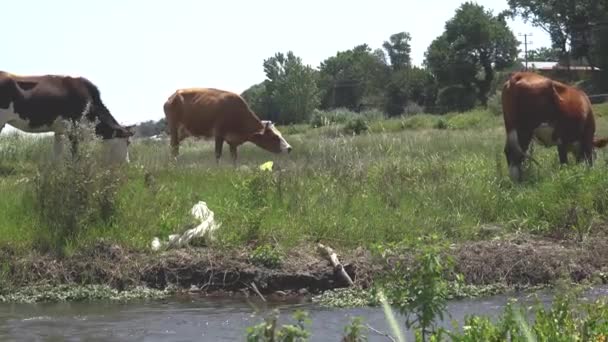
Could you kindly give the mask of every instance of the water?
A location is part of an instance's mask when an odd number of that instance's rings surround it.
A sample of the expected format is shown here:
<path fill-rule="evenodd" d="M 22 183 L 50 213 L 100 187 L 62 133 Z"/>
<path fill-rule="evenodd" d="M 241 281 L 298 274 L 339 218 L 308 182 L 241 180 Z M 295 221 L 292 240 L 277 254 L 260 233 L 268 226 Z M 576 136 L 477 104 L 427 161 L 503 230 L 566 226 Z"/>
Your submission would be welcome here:
<path fill-rule="evenodd" d="M 297 309 L 304 309 L 308 311 L 312 320 L 309 331 L 313 332 L 310 341 L 340 341 L 344 327 L 352 317 L 359 316 L 364 317 L 364 322 L 381 331 L 390 332 L 381 308 L 330 309 L 310 303 L 267 303 L 230 299 L 199 298 L 177 299 L 123 304 L 109 303 L 0 304 L 0 341 L 244 341 L 247 327 L 259 323 L 272 308 L 279 308 L 281 313 L 280 323 L 291 322 L 290 315 Z M 480 314 L 496 317 L 502 313 L 509 296 L 493 296 L 484 298 L 453 301 L 449 303 L 448 310 L 450 314 L 441 324 L 446 327 L 451 327 L 451 318 L 462 324 L 465 315 Z M 608 295 L 608 286 L 594 288 L 586 292 L 587 299 Z M 536 294 L 543 303 L 550 304 L 551 296 L 550 292 L 542 291 Z M 387 341 L 386 337 L 367 331 L 368 341 Z M 522 295 L 515 296 L 523 303 L 533 303 L 533 297 Z M 402 317 L 397 316 L 399 323 L 403 323 Z"/>

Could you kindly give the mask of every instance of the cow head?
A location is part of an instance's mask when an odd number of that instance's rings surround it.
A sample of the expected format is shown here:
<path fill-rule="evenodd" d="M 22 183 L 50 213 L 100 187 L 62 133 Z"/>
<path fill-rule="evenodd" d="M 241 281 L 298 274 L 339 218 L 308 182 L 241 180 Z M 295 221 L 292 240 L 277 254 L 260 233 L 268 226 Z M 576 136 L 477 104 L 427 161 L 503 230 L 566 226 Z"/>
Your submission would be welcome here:
<path fill-rule="evenodd" d="M 262 121 L 263 126 L 263 130 L 253 135 L 250 140 L 255 144 L 268 151 L 275 153 L 280 153 L 284 152 L 291 153 L 292 148 L 288 142 L 284 139 L 282 135 L 274 125 L 271 121 Z"/>
<path fill-rule="evenodd" d="M 131 125 L 129 126 L 122 126 L 116 127 L 113 131 L 112 136 L 108 139 L 104 139 L 103 142 L 105 148 L 106 158 L 109 163 L 118 163 L 125 162 L 129 163 L 129 157 L 128 148 L 130 144 L 130 139 L 135 133 L 133 129 L 136 125 Z"/>

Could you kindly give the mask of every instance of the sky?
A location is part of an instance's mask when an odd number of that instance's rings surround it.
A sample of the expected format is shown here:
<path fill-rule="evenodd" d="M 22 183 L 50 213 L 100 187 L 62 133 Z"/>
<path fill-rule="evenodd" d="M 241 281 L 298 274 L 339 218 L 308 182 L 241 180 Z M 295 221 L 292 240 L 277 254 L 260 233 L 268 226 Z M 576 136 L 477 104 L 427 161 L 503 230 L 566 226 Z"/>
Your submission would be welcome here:
<path fill-rule="evenodd" d="M 257 0 L 216 1 L 190 0 L 157 1 L 151 0 L 115 0 L 93 1 L 71 0 L 6 1 L 2 6 L 3 18 L 0 24 L 2 47 L 0 70 L 23 75 L 46 74 L 60 74 L 86 77 L 99 87 L 102 99 L 117 120 L 125 125 L 164 117 L 162 105 L 175 89 L 189 87 L 213 87 L 240 93 L 252 85 L 264 81 L 263 60 L 279 52 L 293 51 L 306 64 L 317 67 L 324 59 L 365 42 L 373 49 L 379 48 L 394 33 L 405 31 L 410 33 L 413 63 L 420 66 L 428 45 L 443 32 L 445 22 L 452 17 L 463 0 L 376 0 L 372 1 L 314 0 L 301 1 Z M 532 33 L 530 48 L 550 46 L 550 37 L 543 31 L 519 19 L 508 23 L 515 34 Z M 507 8 L 507 0 L 476 0 L 480 4 L 497 14 Z"/>

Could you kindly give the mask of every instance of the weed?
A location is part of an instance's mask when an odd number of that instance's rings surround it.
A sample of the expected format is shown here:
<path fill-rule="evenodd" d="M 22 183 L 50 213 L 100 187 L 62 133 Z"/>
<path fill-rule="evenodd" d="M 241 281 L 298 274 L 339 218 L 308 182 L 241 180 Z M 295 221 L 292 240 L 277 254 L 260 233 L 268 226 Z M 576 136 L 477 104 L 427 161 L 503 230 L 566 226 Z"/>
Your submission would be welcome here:
<path fill-rule="evenodd" d="M 250 259 L 253 264 L 260 265 L 269 268 L 277 268 L 281 265 L 282 261 L 282 256 L 280 252 L 276 250 L 273 246 L 269 245 L 263 245 L 257 247 L 253 250 L 251 254 Z"/>
<path fill-rule="evenodd" d="M 247 328 L 247 342 L 291 342 L 306 341 L 310 335 L 305 326 L 310 320 L 306 312 L 298 310 L 293 314 L 293 318 L 297 321 L 295 325 L 283 325 L 279 330 L 277 327 L 277 322 L 279 314 L 278 310 L 273 310 L 271 314 L 260 324 Z"/>

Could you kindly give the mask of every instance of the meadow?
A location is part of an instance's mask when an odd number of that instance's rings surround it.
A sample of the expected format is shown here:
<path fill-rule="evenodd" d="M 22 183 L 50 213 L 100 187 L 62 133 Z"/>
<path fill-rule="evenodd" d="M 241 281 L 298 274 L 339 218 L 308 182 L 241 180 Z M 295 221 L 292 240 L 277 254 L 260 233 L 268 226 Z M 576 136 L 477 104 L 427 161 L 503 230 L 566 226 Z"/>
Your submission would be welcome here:
<path fill-rule="evenodd" d="M 102 238 L 134 250 L 147 251 L 152 239 L 183 231 L 190 224 L 189 210 L 195 202 L 205 201 L 222 225 L 216 244 L 222 248 L 269 243 L 286 249 L 306 242 L 323 241 L 337 248 L 349 249 L 403 241 L 433 234 L 452 242 L 486 239 L 489 226 L 494 234 L 524 232 L 549 236 L 582 238 L 603 228 L 608 214 L 608 178 L 605 174 L 608 154 L 603 150 L 598 151 L 595 167 L 590 168 L 573 164 L 559 168 L 556 149 L 535 146 L 534 153 L 541 166 L 529 165 L 524 184 L 514 184 L 509 180 L 503 153 L 504 135 L 501 116 L 486 110 L 440 116 L 423 114 L 385 120 L 373 112 L 358 114 L 341 111 L 318 113 L 317 127 L 307 124 L 278 127 L 295 150 L 290 155 L 275 156 L 249 143 L 239 148 L 238 168 L 232 166 L 227 147 L 219 166 L 215 164 L 212 142 L 188 140 L 182 145 L 180 159 L 174 164 L 169 157 L 168 140 L 135 139 L 130 148 L 131 164 L 110 170 L 99 166 L 95 158 L 82 158 L 76 165 L 59 167 L 48 161 L 52 148 L 52 137 L 35 138 L 11 133 L 0 137 L 0 209 L 3 215 L 0 231 L 0 244 L 18 250 L 61 251 L 68 254 L 89 245 Z M 608 105 L 597 105 L 598 135 L 608 135 Z M 273 172 L 258 170 L 260 165 L 269 160 L 274 160 Z"/>

